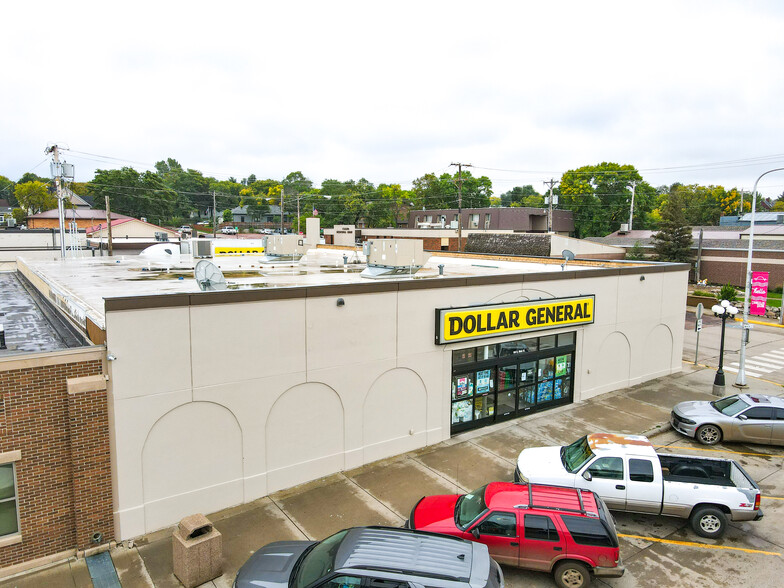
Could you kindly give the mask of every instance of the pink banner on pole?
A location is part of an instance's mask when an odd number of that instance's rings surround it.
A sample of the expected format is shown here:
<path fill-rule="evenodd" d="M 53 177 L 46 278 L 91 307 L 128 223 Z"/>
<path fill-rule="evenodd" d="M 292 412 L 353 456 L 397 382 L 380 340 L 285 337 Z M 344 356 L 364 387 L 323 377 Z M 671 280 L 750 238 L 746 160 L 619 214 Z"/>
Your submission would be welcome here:
<path fill-rule="evenodd" d="M 769 276 L 768 272 L 752 272 L 750 306 L 750 314 L 760 316 L 764 316 L 766 312 L 766 305 Z"/>

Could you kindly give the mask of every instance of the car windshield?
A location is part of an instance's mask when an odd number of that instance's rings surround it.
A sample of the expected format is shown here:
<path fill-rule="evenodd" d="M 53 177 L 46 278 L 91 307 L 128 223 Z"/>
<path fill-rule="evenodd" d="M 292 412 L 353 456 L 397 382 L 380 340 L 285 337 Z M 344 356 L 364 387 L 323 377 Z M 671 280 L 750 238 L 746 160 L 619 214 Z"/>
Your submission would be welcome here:
<path fill-rule="evenodd" d="M 484 499 L 484 494 L 487 486 L 485 485 L 471 493 L 461 496 L 456 503 L 455 512 L 455 521 L 460 528 L 465 528 L 485 511 L 486 507 Z"/>
<path fill-rule="evenodd" d="M 305 588 L 333 571 L 335 567 L 335 559 L 338 549 L 348 530 L 344 530 L 325 539 L 311 548 L 297 564 L 290 584 L 291 588 Z"/>
<path fill-rule="evenodd" d="M 584 436 L 568 446 L 562 447 L 560 452 L 561 456 L 561 460 L 566 470 L 572 473 L 576 472 L 578 469 L 594 456 L 587 440 L 587 436 Z"/>
<path fill-rule="evenodd" d="M 751 405 L 745 402 L 738 396 L 731 396 L 729 397 L 714 401 L 710 403 L 713 408 L 727 416 L 734 416 Z"/>

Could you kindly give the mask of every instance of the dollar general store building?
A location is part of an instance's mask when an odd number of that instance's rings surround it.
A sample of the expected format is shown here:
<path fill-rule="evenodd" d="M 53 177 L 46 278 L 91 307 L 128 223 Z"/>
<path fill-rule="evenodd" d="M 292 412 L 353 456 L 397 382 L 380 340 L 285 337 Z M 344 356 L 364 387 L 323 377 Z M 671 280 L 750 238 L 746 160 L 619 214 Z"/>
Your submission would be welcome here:
<path fill-rule="evenodd" d="M 19 262 L 19 271 L 97 342 L 106 339 L 115 539 L 133 538 L 171 524 L 194 512 L 210 512 L 257 499 L 274 491 L 447 439 L 453 434 L 577 401 L 681 370 L 687 265 L 573 260 L 564 268 L 561 260 L 437 254 L 413 275 L 371 281 L 360 276 L 362 254 L 347 251 L 320 247 L 298 262 L 261 267 L 251 254 L 231 267 L 222 265 L 230 290 L 201 293 L 187 264 L 157 270 L 136 257 Z"/>

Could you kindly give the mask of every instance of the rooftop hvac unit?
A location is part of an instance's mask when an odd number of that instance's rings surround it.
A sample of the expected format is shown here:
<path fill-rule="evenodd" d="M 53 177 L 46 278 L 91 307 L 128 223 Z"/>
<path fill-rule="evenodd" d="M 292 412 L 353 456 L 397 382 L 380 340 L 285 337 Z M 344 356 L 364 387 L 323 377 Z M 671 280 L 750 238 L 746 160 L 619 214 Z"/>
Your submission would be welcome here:
<path fill-rule="evenodd" d="M 212 240 L 199 238 L 200 239 L 192 239 L 191 242 L 193 257 L 206 258 L 212 256 Z"/>
<path fill-rule="evenodd" d="M 629 225 L 626 223 L 624 223 L 620 225 L 620 228 L 618 232 L 620 234 L 625 234 L 629 232 Z"/>
<path fill-rule="evenodd" d="M 265 261 L 295 261 L 300 259 L 311 247 L 301 235 L 271 235 L 266 238 Z"/>
<path fill-rule="evenodd" d="M 421 269 L 429 257 L 423 251 L 423 241 L 414 239 L 390 239 L 386 240 L 368 240 L 363 245 L 363 252 L 367 257 L 367 267 L 360 273 L 362 277 L 373 279 L 405 276 L 414 274 Z"/>
<path fill-rule="evenodd" d="M 156 242 L 157 241 L 158 241 L 162 242 L 170 240 L 168 239 L 168 235 L 166 232 L 160 231 L 156 231 L 154 234 Z"/>

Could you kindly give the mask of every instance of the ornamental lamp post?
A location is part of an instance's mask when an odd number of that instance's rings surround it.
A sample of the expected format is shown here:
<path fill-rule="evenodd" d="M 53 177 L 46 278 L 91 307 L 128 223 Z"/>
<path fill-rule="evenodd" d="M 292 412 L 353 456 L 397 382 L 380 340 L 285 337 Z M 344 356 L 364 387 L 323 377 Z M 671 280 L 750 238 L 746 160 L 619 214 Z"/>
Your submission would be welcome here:
<path fill-rule="evenodd" d="M 718 304 L 714 305 L 711 310 L 713 311 L 715 316 L 720 317 L 722 321 L 720 345 L 719 363 L 713 386 L 713 394 L 720 397 L 724 396 L 725 384 L 725 378 L 723 368 L 723 359 L 726 321 L 728 317 L 733 317 L 738 313 L 738 309 L 730 305 L 730 301 L 723 300 Z"/>

